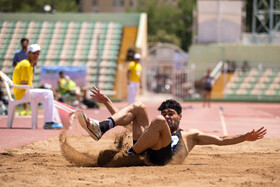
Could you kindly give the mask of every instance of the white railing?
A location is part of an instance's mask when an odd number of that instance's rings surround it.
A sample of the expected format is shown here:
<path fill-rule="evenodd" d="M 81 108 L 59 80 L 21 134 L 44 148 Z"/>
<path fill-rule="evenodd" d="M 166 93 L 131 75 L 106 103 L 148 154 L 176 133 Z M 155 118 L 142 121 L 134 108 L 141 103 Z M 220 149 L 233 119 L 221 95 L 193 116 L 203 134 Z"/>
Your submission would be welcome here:
<path fill-rule="evenodd" d="M 147 53 L 147 47 L 148 49 L 147 44 L 147 14 L 145 13 L 141 13 L 141 16 L 140 16 L 138 29 L 136 41 L 135 45 L 137 49 L 141 49 L 141 53 L 142 57 L 146 57 Z"/>
<path fill-rule="evenodd" d="M 221 61 L 219 61 L 219 62 L 216 66 L 212 71 L 210 75 L 212 77 L 213 77 L 211 84 L 213 85 L 219 77 L 221 75 L 224 65 L 223 67 L 224 63 Z"/>

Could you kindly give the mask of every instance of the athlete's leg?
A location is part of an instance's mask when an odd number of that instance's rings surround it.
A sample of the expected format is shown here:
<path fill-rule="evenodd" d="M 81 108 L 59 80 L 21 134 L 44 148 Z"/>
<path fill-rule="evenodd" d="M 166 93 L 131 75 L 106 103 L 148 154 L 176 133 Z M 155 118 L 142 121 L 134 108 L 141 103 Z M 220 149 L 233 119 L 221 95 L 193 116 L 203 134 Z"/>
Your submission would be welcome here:
<path fill-rule="evenodd" d="M 171 132 L 169 127 L 164 117 L 160 115 L 156 116 L 158 117 L 155 117 L 148 128 L 138 140 L 134 146 L 133 145 L 133 150 L 138 154 L 144 151 L 149 148 L 153 149 L 154 150 L 159 150 L 167 146 L 171 143 Z"/>
<path fill-rule="evenodd" d="M 93 120 L 89 118 L 87 118 L 83 112 L 79 112 L 78 114 L 78 118 L 81 125 L 95 140 L 99 140 L 104 133 L 115 126 L 124 126 L 128 125 L 132 122 L 133 136 L 133 140 L 138 140 L 148 126 L 149 124 L 148 116 L 146 110 L 145 105 L 139 102 L 130 105 L 126 107 L 119 111 L 109 118 L 103 121 L 99 122 Z"/>
<path fill-rule="evenodd" d="M 132 126 L 133 140 L 138 140 L 148 126 L 149 125 L 149 121 L 145 105 L 144 104 L 140 102 L 136 102 L 124 108 L 116 113 L 111 117 L 114 121 L 116 126 L 125 126 L 131 123 L 132 121 Z"/>

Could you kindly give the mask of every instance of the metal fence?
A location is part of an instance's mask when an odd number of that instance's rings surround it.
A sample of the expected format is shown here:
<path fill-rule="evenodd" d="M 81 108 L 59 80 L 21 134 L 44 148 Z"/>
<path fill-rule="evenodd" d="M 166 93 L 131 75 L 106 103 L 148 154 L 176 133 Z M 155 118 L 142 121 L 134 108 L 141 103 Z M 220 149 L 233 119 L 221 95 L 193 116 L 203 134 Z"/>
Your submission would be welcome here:
<path fill-rule="evenodd" d="M 195 91 L 194 82 L 194 66 L 192 63 L 191 65 L 174 63 L 166 64 L 161 64 L 147 62 L 143 64 L 143 83 L 142 81 L 144 93 L 153 94 L 161 94 L 170 95 L 170 97 L 178 99 L 185 99 L 192 96 Z"/>

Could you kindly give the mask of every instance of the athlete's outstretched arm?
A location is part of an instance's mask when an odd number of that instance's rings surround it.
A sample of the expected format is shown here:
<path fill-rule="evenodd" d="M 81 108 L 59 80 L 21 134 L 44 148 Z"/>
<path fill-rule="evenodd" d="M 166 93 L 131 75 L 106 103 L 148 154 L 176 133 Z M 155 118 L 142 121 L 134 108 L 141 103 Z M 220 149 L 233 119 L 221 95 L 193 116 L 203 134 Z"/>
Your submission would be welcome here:
<path fill-rule="evenodd" d="M 232 136 L 223 136 L 221 137 L 213 135 L 205 134 L 199 131 L 197 133 L 194 137 L 194 141 L 195 140 L 197 145 L 207 145 L 211 144 L 223 146 L 224 145 L 228 145 L 237 144 L 246 141 L 255 141 L 264 137 L 265 134 L 267 129 L 264 129 L 264 127 L 262 127 L 256 131 L 254 129 L 250 132 L 244 134 Z"/>
<path fill-rule="evenodd" d="M 101 93 L 99 89 L 94 86 L 91 87 L 94 88 L 90 90 L 92 93 L 93 94 L 89 96 L 91 96 L 91 100 L 96 101 L 96 102 L 104 104 L 109 111 L 112 115 L 119 111 L 119 110 L 113 103 L 105 94 Z"/>

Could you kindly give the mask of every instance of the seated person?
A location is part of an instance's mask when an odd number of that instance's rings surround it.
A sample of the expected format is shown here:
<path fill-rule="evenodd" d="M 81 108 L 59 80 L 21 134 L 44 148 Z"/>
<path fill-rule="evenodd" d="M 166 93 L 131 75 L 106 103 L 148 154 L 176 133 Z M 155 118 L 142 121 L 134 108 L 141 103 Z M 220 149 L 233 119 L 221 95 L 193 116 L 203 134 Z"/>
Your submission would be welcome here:
<path fill-rule="evenodd" d="M 59 71 L 59 75 L 60 77 L 58 81 L 58 86 L 59 92 L 63 95 L 68 95 L 66 94 L 73 95 L 74 95 L 74 96 L 80 93 L 80 91 L 79 87 L 77 87 L 75 82 L 72 80 L 71 80 L 69 76 L 64 74 L 65 73 L 61 71 L 60 73 Z"/>
<path fill-rule="evenodd" d="M 14 56 L 13 59 L 13 65 L 14 67 L 21 61 L 25 59 L 27 59 L 27 52 L 29 41 L 27 38 L 22 38 L 20 42 L 21 44 L 22 49 L 17 51 Z M 28 108 L 26 103 L 24 103 L 23 106 L 23 111 L 22 111 L 18 114 L 23 116 L 27 115 L 30 115 L 31 113 L 31 111 L 28 111 Z M 35 67 L 33 67 L 33 74 L 35 71 Z"/>
<path fill-rule="evenodd" d="M 40 46 L 37 44 L 33 44 L 28 47 L 27 53 L 28 57 L 28 58 L 23 60 L 19 62 L 15 68 L 13 75 L 13 83 L 16 85 L 30 85 L 32 88 L 33 74 L 33 68 L 37 63 L 41 50 Z M 51 90 L 43 89 L 30 89 L 29 93 L 32 100 L 43 104 L 44 112 L 44 119 L 45 123 L 44 125 L 44 129 L 57 129 L 62 128 L 62 126 L 55 123 L 54 120 L 54 100 L 53 93 Z M 22 89 L 14 88 L 14 91 L 15 99 L 21 99 L 27 97 L 26 92 L 25 94 L 25 89 Z"/>
<path fill-rule="evenodd" d="M 64 74 L 64 72 L 60 71 L 59 74 L 58 87 L 59 91 L 62 96 L 66 96 L 66 97 L 71 95 L 72 96 L 76 96 L 77 99 L 79 103 L 80 106 L 81 102 L 81 94 L 80 89 L 73 80 L 71 80 L 69 76 Z"/>

